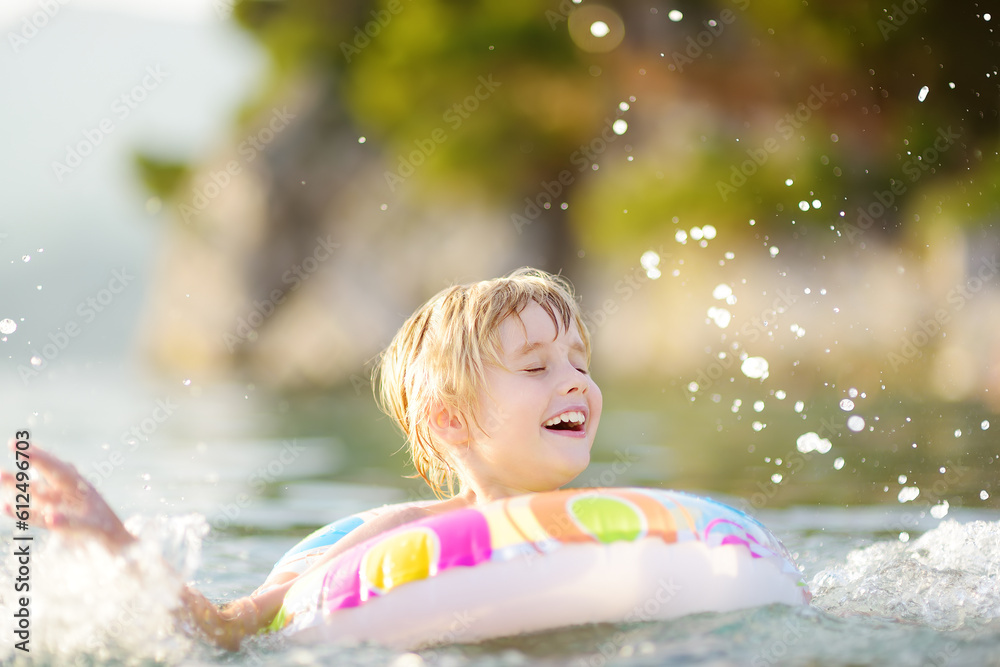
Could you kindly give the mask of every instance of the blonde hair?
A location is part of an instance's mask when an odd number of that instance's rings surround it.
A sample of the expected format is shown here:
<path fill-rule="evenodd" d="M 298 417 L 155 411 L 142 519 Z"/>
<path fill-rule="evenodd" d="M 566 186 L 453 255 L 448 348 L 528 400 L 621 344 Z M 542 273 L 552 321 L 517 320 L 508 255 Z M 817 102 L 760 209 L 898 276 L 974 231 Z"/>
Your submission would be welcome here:
<path fill-rule="evenodd" d="M 590 337 L 570 283 L 563 277 L 524 267 L 502 278 L 446 288 L 421 306 L 403 325 L 378 360 L 373 371 L 376 397 L 380 408 L 395 421 L 404 434 L 417 475 L 424 479 L 438 497 L 455 494 L 454 482 L 460 481 L 446 458 L 435 445 L 429 425 L 432 407 L 440 403 L 474 419 L 480 391 L 485 389 L 486 367 L 501 365 L 500 325 L 509 316 L 519 314 L 532 300 L 544 309 L 558 331 L 567 331 L 575 324 L 584 343 L 588 365 L 591 351 Z"/>

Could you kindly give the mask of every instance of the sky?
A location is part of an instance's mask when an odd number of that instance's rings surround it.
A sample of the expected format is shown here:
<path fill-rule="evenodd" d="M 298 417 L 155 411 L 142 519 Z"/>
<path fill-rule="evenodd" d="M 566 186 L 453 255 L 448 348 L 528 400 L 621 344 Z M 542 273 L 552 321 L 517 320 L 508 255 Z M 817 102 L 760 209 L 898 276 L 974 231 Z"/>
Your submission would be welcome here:
<path fill-rule="evenodd" d="M 253 97 L 267 68 L 267 57 L 249 35 L 215 12 L 213 0 L 157 2 L 138 0 L 4 0 L 0 5 L 0 79 L 14 92 L 0 107 L 0 142 L 4 147 L 4 160 L 0 161 L 0 356 L 0 376 L 7 380 L 0 402 L 25 403 L 24 412 L 39 411 L 40 399 L 55 395 L 60 386 L 79 392 L 74 375 L 94 378 L 97 371 L 130 366 L 136 355 L 138 323 L 149 304 L 146 297 L 170 219 L 160 207 L 150 208 L 151 194 L 141 185 L 134 164 L 137 151 L 200 165 L 227 147 L 238 109 Z M 104 291 L 116 272 L 129 277 L 127 288 L 95 318 L 85 304 Z M 73 150 L 81 155 L 70 172 L 56 168 Z M 69 344 L 60 345 L 69 324 L 78 333 Z M 25 380 L 20 368 L 45 372 Z"/>
<path fill-rule="evenodd" d="M 202 22 L 223 17 L 227 14 L 230 3 L 226 0 L 171 0 L 167 2 L 160 0 L 5 0 L 0 5 L 0 27 L 6 32 L 22 24 L 25 18 L 32 18 L 37 12 L 45 12 L 52 18 L 65 6 L 71 6 L 84 11 L 101 11 L 139 16 L 149 19 L 185 22 Z"/>

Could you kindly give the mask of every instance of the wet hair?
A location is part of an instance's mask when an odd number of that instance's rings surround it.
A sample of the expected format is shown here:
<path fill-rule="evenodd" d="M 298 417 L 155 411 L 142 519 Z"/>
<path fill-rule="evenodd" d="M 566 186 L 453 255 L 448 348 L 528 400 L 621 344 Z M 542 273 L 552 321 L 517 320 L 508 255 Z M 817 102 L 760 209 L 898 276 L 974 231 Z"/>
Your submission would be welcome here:
<path fill-rule="evenodd" d="M 590 337 L 571 285 L 565 278 L 525 266 L 502 278 L 446 288 L 424 304 L 404 323 L 378 361 L 373 371 L 375 392 L 379 407 L 396 422 L 406 437 L 410 454 L 418 476 L 424 479 L 438 498 L 454 495 L 458 476 L 436 444 L 430 428 L 431 411 L 441 403 L 475 420 L 478 396 L 485 388 L 487 366 L 501 366 L 502 344 L 499 327 L 508 317 L 518 314 L 532 301 L 541 306 L 551 319 L 557 331 L 569 331 L 575 323 L 584 344 L 588 365 L 591 351 Z"/>

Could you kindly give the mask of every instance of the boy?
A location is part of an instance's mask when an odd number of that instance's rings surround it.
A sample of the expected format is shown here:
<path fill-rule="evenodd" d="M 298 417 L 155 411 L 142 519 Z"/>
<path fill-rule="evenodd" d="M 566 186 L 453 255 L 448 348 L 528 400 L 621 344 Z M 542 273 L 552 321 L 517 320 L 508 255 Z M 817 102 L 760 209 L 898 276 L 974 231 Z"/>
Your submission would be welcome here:
<path fill-rule="evenodd" d="M 569 284 L 558 277 L 526 267 L 499 279 L 445 289 L 421 307 L 404 324 L 382 356 L 376 370 L 381 408 L 394 418 L 406 436 L 416 471 L 431 487 L 440 500 L 418 507 L 389 508 L 336 543 L 306 571 L 314 569 L 359 543 L 398 526 L 437 514 L 524 493 L 550 491 L 567 484 L 587 467 L 602 408 L 601 392 L 589 374 L 590 338 Z M 48 482 L 49 489 L 33 490 L 34 505 L 45 527 L 101 540 L 113 552 L 124 550 L 136 540 L 95 490 L 72 466 L 33 446 L 30 460 Z M 268 625 L 281 606 L 285 594 L 299 575 L 289 575 L 219 609 L 194 589 L 185 586 L 180 596 L 188 619 L 209 638 L 221 646 L 237 651 L 242 638 Z M 9 473 L 2 472 L 3 485 L 9 492 L 15 481 Z"/>

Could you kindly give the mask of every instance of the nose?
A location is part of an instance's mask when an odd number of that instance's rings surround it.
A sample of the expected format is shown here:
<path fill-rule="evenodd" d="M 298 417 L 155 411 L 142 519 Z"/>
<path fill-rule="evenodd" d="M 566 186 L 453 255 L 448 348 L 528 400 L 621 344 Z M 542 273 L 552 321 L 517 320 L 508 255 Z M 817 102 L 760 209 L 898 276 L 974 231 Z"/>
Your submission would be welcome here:
<path fill-rule="evenodd" d="M 586 394 L 589 388 L 589 376 L 579 371 L 575 365 L 567 360 L 562 366 L 563 370 L 559 380 L 560 384 L 560 393 L 570 394 L 575 393 Z"/>

